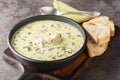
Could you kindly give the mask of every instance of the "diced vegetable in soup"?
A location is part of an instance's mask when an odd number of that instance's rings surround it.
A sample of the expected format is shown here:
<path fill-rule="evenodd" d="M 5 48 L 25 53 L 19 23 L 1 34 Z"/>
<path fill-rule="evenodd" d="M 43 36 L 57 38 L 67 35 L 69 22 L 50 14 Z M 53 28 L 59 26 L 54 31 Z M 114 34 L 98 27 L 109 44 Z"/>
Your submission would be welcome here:
<path fill-rule="evenodd" d="M 64 22 L 49 20 L 46 20 L 42 21 L 38 21 L 27 24 L 16 31 L 13 36 L 11 42 L 13 48 L 20 54 L 29 58 L 31 58 L 37 60 L 49 61 L 50 60 L 57 60 L 65 58 L 70 56 L 74 54 L 83 46 L 84 40 L 84 39 L 80 31 L 71 25 Z"/>

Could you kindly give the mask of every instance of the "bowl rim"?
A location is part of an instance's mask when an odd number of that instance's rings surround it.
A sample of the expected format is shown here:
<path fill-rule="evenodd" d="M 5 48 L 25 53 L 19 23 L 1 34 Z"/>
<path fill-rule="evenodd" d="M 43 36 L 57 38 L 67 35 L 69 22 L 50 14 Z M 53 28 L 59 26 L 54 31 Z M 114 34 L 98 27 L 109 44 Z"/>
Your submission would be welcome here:
<path fill-rule="evenodd" d="M 69 18 L 61 16 L 55 15 L 36 15 L 34 16 L 28 17 L 20 21 L 16 24 L 14 26 L 10 31 L 7 38 L 7 42 L 10 49 L 13 53 L 14 54 L 25 60 L 33 62 L 42 63 L 51 63 L 62 62 L 70 59 L 71 58 L 72 58 L 76 57 L 81 54 L 81 53 L 84 49 L 86 47 L 87 41 L 87 36 L 86 32 L 83 27 L 80 26 L 79 23 L 78 23 L 75 21 Z M 44 60 L 38 60 L 30 58 L 27 57 L 21 54 L 14 49 L 11 44 L 10 35 L 12 38 L 13 35 L 12 36 L 12 32 L 16 27 L 16 26 L 27 20 L 31 18 L 40 17 L 45 17 L 43 16 L 54 17 L 60 17 L 69 21 L 70 21 L 75 24 L 81 28 L 83 32 L 85 37 L 83 38 L 85 38 L 84 41 L 83 46 L 75 53 L 70 56 L 60 59 L 56 60 L 46 60 L 48 61 Z M 17 29 L 16 29 L 13 34 L 16 32 Z M 48 20 L 53 20 L 51 19 L 45 19 Z M 18 30 L 20 28 L 19 26 Z M 59 19 L 58 21 L 60 21 Z M 32 22 L 34 22 L 33 20 Z"/>

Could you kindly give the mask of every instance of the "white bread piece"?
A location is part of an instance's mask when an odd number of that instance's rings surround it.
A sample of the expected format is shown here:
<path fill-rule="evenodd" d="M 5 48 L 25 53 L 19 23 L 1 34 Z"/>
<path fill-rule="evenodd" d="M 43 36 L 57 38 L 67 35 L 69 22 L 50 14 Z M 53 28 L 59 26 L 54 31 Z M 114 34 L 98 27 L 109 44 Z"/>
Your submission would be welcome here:
<path fill-rule="evenodd" d="M 106 50 L 108 46 L 108 44 L 110 40 L 110 36 L 114 36 L 115 32 L 115 29 L 114 24 L 110 19 L 109 21 L 109 17 L 105 16 L 101 16 L 97 17 L 93 19 L 89 20 L 91 21 L 85 22 L 83 24 L 83 28 L 87 31 L 89 39 L 88 37 L 88 40 L 87 45 L 88 53 L 90 57 L 93 57 L 102 55 Z"/>
<path fill-rule="evenodd" d="M 87 43 L 88 55 L 91 57 L 99 56 L 103 54 L 106 50 L 107 49 L 108 43 L 103 43 L 105 44 L 99 45 L 95 44 L 92 40 L 89 39 Z"/>
<path fill-rule="evenodd" d="M 114 36 L 115 32 L 114 24 L 110 19 L 109 21 L 109 17 L 105 16 L 101 16 L 94 18 L 87 22 L 85 22 L 83 23 L 83 27 L 87 32 L 93 40 L 93 41 L 99 45 L 106 43 L 110 41 L 110 36 Z"/>
<path fill-rule="evenodd" d="M 111 19 L 110 21 L 108 16 L 101 16 L 94 18 L 89 21 L 91 23 L 95 23 L 93 24 L 97 23 L 101 23 L 108 27 L 110 27 L 110 32 L 111 36 L 114 36 L 115 32 L 115 29 L 114 24 L 112 20 Z"/>
<path fill-rule="evenodd" d="M 106 27 L 104 24 L 98 23 L 94 23 L 96 24 L 89 22 L 85 22 L 84 24 L 83 22 L 83 27 L 87 32 L 96 44 L 100 45 L 106 43 L 110 41 L 110 27 Z"/>

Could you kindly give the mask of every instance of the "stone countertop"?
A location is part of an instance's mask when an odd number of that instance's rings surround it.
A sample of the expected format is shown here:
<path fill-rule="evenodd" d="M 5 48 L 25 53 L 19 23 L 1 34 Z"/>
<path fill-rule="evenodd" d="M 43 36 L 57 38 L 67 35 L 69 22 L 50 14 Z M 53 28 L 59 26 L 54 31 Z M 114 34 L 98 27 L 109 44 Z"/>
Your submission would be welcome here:
<path fill-rule="evenodd" d="M 2 58 L 3 51 L 8 47 L 7 42 L 7 36 L 12 27 L 18 22 L 23 19 L 27 17 L 35 15 L 40 14 L 39 9 L 40 7 L 45 6 L 52 6 L 52 0 L 0 0 L 0 80 L 16 80 L 17 77 L 16 76 L 20 75 L 20 72 L 14 68 L 5 63 Z M 80 78 L 80 79 L 85 80 L 120 80 L 120 52 L 118 52 L 117 57 L 110 57 L 113 58 L 113 65 L 110 64 L 110 61 L 106 60 L 108 59 L 103 56 L 105 55 L 96 58 L 92 61 L 91 65 L 83 74 Z M 115 25 L 120 25 L 120 0 L 61 0 L 68 4 L 80 10 L 97 11 L 101 12 L 103 15 L 107 15 L 108 16 L 114 21 Z M 104 67 L 103 65 L 104 63 Z M 105 71 L 107 72 L 104 72 Z"/>

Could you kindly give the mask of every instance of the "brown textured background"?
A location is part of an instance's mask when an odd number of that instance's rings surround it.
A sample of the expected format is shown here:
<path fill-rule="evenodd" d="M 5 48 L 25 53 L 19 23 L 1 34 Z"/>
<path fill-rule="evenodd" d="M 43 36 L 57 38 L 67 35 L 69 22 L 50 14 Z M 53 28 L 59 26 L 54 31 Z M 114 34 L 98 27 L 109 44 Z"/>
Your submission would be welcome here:
<path fill-rule="evenodd" d="M 0 80 L 16 80 L 19 75 L 20 75 L 20 71 L 10 66 L 4 62 L 1 56 L 2 56 L 4 50 L 8 47 L 7 42 L 7 36 L 12 27 L 18 22 L 23 19 L 29 16 L 35 15 L 39 14 L 39 8 L 43 6 L 52 6 L 52 0 L 0 0 Z M 113 53 L 105 54 L 99 57 L 97 57 L 93 60 L 91 65 L 83 74 L 78 80 L 82 79 L 83 80 L 120 80 L 120 52 L 119 52 L 115 54 Z M 80 10 L 96 11 L 100 11 L 103 15 L 107 15 L 108 16 L 113 20 L 115 24 L 119 26 L 120 24 L 120 0 L 61 0 L 64 2 Z M 116 45 L 120 45 L 120 44 L 116 44 Z"/>

